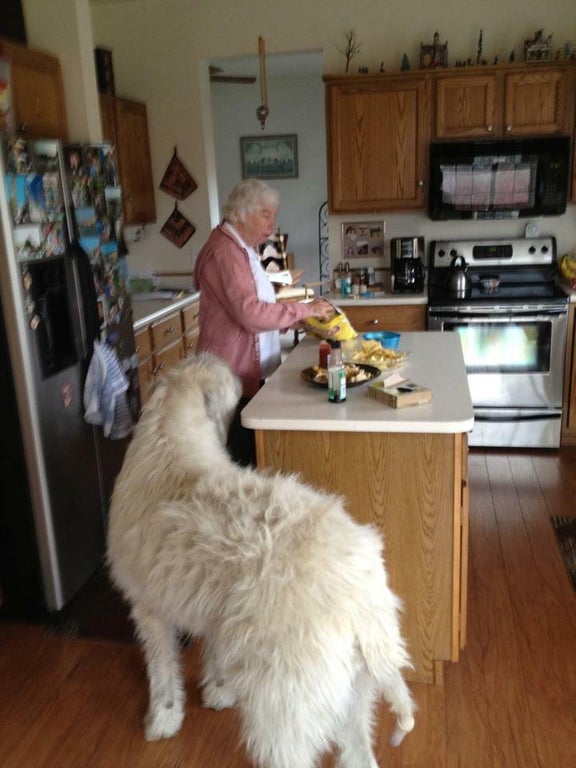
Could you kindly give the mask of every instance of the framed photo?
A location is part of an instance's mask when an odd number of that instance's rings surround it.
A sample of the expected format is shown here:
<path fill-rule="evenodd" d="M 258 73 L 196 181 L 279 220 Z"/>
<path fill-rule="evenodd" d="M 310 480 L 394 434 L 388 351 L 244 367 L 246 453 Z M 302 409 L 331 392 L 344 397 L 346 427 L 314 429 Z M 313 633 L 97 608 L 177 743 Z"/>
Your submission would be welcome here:
<path fill-rule="evenodd" d="M 346 260 L 354 258 L 381 258 L 384 254 L 384 241 L 385 225 L 383 221 L 371 221 L 367 222 L 342 222 L 342 257 Z"/>
<path fill-rule="evenodd" d="M 291 134 L 287 135 L 267 136 L 249 136 L 240 138 L 240 146 L 242 173 L 242 178 L 278 179 L 298 177 L 297 135 Z"/>

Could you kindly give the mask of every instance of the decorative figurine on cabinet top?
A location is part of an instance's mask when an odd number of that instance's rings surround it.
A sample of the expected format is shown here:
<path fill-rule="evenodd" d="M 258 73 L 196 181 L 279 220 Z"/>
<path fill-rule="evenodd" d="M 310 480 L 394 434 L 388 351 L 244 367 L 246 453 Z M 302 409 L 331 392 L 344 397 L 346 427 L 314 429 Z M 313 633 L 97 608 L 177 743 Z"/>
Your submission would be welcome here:
<path fill-rule="evenodd" d="M 439 33 L 435 31 L 433 38 L 433 44 L 429 45 L 421 43 L 420 50 L 420 69 L 446 68 L 448 64 L 447 47 L 447 42 L 441 44 L 439 41 Z"/>
<path fill-rule="evenodd" d="M 552 55 L 551 48 L 551 35 L 544 39 L 542 30 L 538 30 L 532 40 L 526 40 L 524 44 L 524 57 L 526 62 L 534 62 L 547 61 L 551 60 Z"/>

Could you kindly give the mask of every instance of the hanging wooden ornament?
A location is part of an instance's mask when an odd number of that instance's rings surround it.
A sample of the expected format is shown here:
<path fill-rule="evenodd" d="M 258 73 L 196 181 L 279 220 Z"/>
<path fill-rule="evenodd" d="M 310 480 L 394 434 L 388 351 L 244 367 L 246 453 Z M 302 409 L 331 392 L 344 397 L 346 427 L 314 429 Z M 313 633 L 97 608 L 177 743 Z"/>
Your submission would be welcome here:
<path fill-rule="evenodd" d="M 164 236 L 178 247 L 182 248 L 194 233 L 196 230 L 194 226 L 178 209 L 178 203 L 176 202 L 173 211 L 161 228 L 161 232 Z"/>
<path fill-rule="evenodd" d="M 174 147 L 174 152 L 160 184 L 160 188 L 172 196 L 180 200 L 184 199 L 192 193 L 197 187 L 196 182 L 180 160 L 177 155 L 177 147 Z"/>
<path fill-rule="evenodd" d="M 265 65 L 265 43 L 263 37 L 259 35 L 258 42 L 259 58 L 260 80 L 260 90 L 261 104 L 256 111 L 257 118 L 260 123 L 262 131 L 264 129 L 266 120 L 269 114 Z"/>

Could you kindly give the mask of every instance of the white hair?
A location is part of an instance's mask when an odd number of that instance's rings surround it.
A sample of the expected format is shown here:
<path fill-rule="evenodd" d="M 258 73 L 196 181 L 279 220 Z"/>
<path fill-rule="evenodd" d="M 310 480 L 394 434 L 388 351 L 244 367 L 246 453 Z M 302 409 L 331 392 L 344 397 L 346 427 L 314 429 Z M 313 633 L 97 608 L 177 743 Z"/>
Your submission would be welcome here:
<path fill-rule="evenodd" d="M 266 206 L 277 209 L 279 202 L 279 193 L 263 181 L 258 179 L 247 179 L 238 183 L 231 192 L 223 208 L 223 217 L 232 224 L 243 223 L 248 215 L 254 211 Z"/>

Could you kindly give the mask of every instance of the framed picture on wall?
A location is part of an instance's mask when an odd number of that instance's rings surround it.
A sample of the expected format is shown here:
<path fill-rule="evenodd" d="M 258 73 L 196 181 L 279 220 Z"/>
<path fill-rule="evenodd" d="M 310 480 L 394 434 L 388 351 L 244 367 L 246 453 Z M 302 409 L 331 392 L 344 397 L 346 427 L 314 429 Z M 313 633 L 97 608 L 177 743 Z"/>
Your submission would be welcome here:
<path fill-rule="evenodd" d="M 278 179 L 298 177 L 297 134 L 266 136 L 248 136 L 240 138 L 240 147 L 242 178 Z"/>
<path fill-rule="evenodd" d="M 344 259 L 357 258 L 378 257 L 382 257 L 384 253 L 384 241 L 385 225 L 384 221 L 375 221 L 357 222 L 342 222 L 342 255 Z"/>

